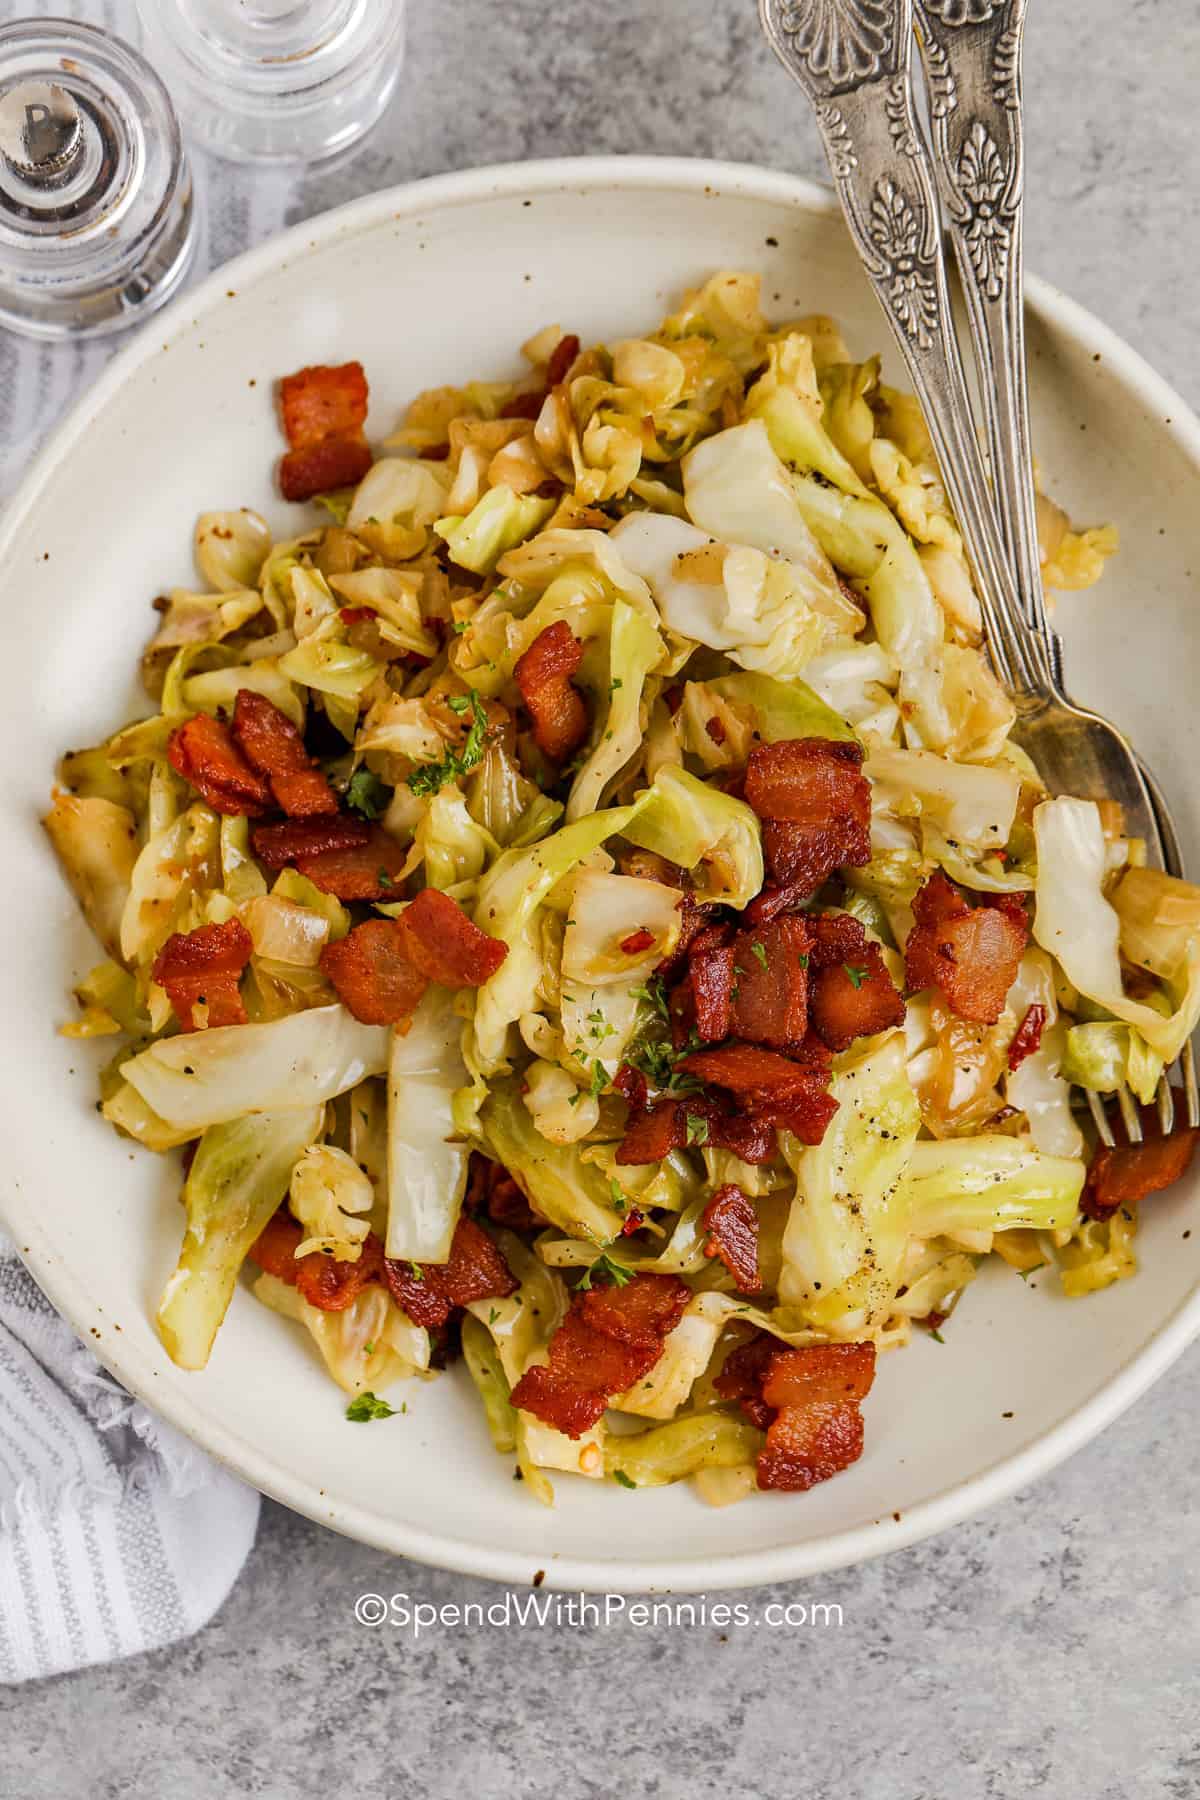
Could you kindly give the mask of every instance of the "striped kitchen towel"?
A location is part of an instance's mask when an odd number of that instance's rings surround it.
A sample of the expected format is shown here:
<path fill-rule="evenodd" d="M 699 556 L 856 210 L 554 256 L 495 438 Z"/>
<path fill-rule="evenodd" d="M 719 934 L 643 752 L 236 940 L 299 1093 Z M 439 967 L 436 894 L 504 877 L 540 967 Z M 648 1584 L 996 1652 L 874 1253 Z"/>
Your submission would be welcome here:
<path fill-rule="evenodd" d="M 0 1682 L 11 1683 L 107 1661 L 167 1644 L 205 1625 L 227 1595 L 253 1543 L 259 1508 L 258 1495 L 228 1474 L 113 1381 L 55 1312 L 19 1261 L 11 1241 L 0 1230 Z"/>

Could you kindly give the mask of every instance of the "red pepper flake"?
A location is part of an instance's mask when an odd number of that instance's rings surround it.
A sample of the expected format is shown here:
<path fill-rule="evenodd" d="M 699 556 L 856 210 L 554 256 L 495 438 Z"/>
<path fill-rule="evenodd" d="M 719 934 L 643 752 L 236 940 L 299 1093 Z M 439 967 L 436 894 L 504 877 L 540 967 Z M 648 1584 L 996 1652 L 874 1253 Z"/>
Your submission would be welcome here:
<path fill-rule="evenodd" d="M 1008 1069 L 1014 1072 L 1024 1060 L 1039 1049 L 1047 1018 L 1046 1007 L 1038 1002 L 1029 1006 L 1019 1027 L 1011 1042 L 1008 1053 Z"/>
<path fill-rule="evenodd" d="M 631 1208 L 621 1228 L 621 1236 L 626 1237 L 633 1235 L 645 1222 L 643 1213 L 638 1208 Z"/>
<path fill-rule="evenodd" d="M 376 614 L 372 608 L 364 606 L 354 606 L 340 609 L 339 615 L 341 622 L 347 625 L 352 625 L 367 622 L 375 619 Z"/>
<path fill-rule="evenodd" d="M 620 948 L 623 953 L 630 956 L 639 954 L 651 948 L 654 943 L 654 936 L 647 928 L 641 927 L 620 941 Z"/>
<path fill-rule="evenodd" d="M 726 729 L 720 718 L 714 715 L 705 721 L 705 731 L 712 741 L 719 746 L 725 744 L 727 735 Z"/>

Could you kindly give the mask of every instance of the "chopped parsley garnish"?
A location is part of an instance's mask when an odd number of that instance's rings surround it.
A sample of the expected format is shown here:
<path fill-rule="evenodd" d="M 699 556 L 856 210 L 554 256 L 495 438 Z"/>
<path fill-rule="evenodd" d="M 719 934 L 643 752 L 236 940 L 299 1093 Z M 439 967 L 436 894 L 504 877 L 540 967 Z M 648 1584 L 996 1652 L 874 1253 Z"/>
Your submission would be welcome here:
<path fill-rule="evenodd" d="M 613 1480 L 626 1489 L 636 1490 L 637 1484 L 623 1471 L 618 1469 L 613 1472 Z"/>
<path fill-rule="evenodd" d="M 666 1021 L 669 1017 L 668 1002 L 661 976 L 654 975 L 646 983 L 632 987 L 630 991 L 633 997 L 646 1003 Z"/>
<path fill-rule="evenodd" d="M 393 888 L 396 884 L 393 878 L 388 871 L 381 865 L 377 871 L 377 878 L 379 883 L 385 890 Z"/>
<path fill-rule="evenodd" d="M 615 691 L 621 689 L 623 685 L 622 678 L 613 678 L 610 684 L 610 691 Z"/>
<path fill-rule="evenodd" d="M 613 1207 L 618 1213 L 623 1215 L 626 1210 L 627 1203 L 623 1192 L 615 1178 L 610 1178 L 610 1194 Z"/>
<path fill-rule="evenodd" d="M 931 1328 L 929 1332 L 929 1336 L 938 1343 L 944 1345 L 945 1340 L 938 1328 Z"/>
<path fill-rule="evenodd" d="M 607 1021 L 603 1012 L 598 1009 L 586 1016 L 590 1027 L 589 1036 L 601 1042 L 609 1036 L 615 1034 L 615 1027 Z"/>
<path fill-rule="evenodd" d="M 611 1258 L 605 1252 L 588 1267 L 578 1285 L 581 1290 L 591 1289 L 597 1279 L 619 1288 L 629 1284 L 633 1278 L 633 1272 Z"/>
<path fill-rule="evenodd" d="M 488 1322 L 489 1326 L 495 1324 L 500 1315 L 497 1308 L 493 1307 L 489 1310 Z"/>
<path fill-rule="evenodd" d="M 797 958 L 799 966 L 803 970 L 808 970 L 810 959 L 808 953 L 800 953 Z"/>
<path fill-rule="evenodd" d="M 440 762 L 424 764 L 413 770 L 407 778 L 408 787 L 417 797 L 429 797 L 439 792 L 443 785 L 475 768 L 482 758 L 488 716 L 478 695 L 473 690 L 469 696 L 452 696 L 448 703 L 453 711 L 463 713 L 470 707 L 473 722 L 461 750 L 449 749 Z"/>
<path fill-rule="evenodd" d="M 422 1267 L 417 1261 L 408 1260 L 408 1267 L 413 1279 L 420 1281 L 424 1281 L 424 1271 Z"/>
<path fill-rule="evenodd" d="M 469 626 L 469 621 L 465 620 L 455 620 L 452 627 L 455 634 L 460 635 L 464 634 L 467 630 Z"/>
<path fill-rule="evenodd" d="M 592 1067 L 589 1088 L 589 1096 L 597 1100 L 608 1083 L 609 1078 L 605 1067 L 599 1060 L 594 1060 Z"/>
<path fill-rule="evenodd" d="M 1044 1261 L 1040 1261 L 1039 1263 L 1029 1268 L 1018 1271 L 1022 1279 L 1027 1281 L 1031 1275 L 1046 1266 Z"/>
<path fill-rule="evenodd" d="M 709 1131 L 709 1121 L 705 1117 L 688 1113 L 686 1117 L 686 1134 L 688 1146 L 703 1146 L 708 1143 Z"/>
<path fill-rule="evenodd" d="M 395 1411 L 386 1401 L 376 1396 L 373 1392 L 366 1391 L 354 1397 L 346 1407 L 345 1416 L 349 1422 L 368 1422 L 393 1416 Z"/>
<path fill-rule="evenodd" d="M 372 771 L 364 766 L 355 770 L 348 783 L 345 792 L 346 803 L 350 809 L 369 821 L 377 819 L 387 809 L 391 796 L 391 789 Z"/>
<path fill-rule="evenodd" d="M 859 989 L 868 980 L 870 972 L 868 967 L 850 964 L 843 965 L 845 971 L 854 988 Z"/>
<path fill-rule="evenodd" d="M 768 960 L 766 948 L 761 942 L 756 941 L 751 944 L 751 952 L 759 962 L 764 971 L 768 968 Z"/>

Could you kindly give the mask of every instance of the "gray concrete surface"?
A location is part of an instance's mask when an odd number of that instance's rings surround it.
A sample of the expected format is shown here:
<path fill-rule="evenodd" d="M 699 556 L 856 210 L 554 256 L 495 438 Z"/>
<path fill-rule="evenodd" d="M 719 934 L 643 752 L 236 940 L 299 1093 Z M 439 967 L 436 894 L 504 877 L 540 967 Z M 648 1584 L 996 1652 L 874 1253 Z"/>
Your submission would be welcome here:
<path fill-rule="evenodd" d="M 230 1795 L 282 1797 L 660 1796 L 667 1800 L 1023 1800 L 1120 1800 L 1200 1797 L 1198 1523 L 1200 1356 L 1194 1351 L 1106 1436 L 1033 1490 L 928 1544 L 838 1576 L 742 1597 L 755 1614 L 779 1599 L 841 1609 L 841 1624 L 647 1626 L 629 1620 L 444 1626 L 415 1638 L 411 1628 L 356 1624 L 352 1603 L 365 1590 L 434 1603 L 503 1600 L 503 1590 L 388 1559 L 266 1504 L 257 1546 L 233 1597 L 210 1627 L 182 1648 L 0 1695 L 0 1800 L 213 1800 Z M 280 225 L 394 181 L 469 164 L 549 154 L 644 151 L 736 157 L 819 174 L 814 129 L 759 38 L 752 0 L 430 1 L 413 9 L 408 69 L 385 123 L 347 167 L 294 179 L 225 171 L 209 183 L 205 259 L 219 261 Z M 1027 48 L 1031 200 L 1026 234 L 1031 264 L 1130 338 L 1195 403 L 1200 386 L 1194 303 L 1200 14 L 1181 0 L 1044 0 L 1032 9 Z M 0 438 L 10 479 L 62 404 L 98 367 L 104 352 L 41 351 L 0 337 Z M 131 4 L 38 6 L 0 4 L 0 20 L 51 9 L 130 27 Z"/>

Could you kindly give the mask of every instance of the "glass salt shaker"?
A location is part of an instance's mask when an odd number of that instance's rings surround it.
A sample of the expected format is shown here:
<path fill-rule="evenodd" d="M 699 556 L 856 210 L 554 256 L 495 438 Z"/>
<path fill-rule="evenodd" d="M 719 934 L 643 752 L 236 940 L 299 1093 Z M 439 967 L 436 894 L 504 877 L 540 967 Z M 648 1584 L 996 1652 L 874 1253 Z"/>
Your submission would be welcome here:
<path fill-rule="evenodd" d="M 144 43 L 174 95 L 190 138 L 208 151 L 238 161 L 317 161 L 347 149 L 376 122 L 394 91 L 404 56 L 405 0 L 137 0 Z"/>
<path fill-rule="evenodd" d="M 0 28 L 0 325 L 45 338 L 112 332 L 147 316 L 179 289 L 195 243 L 192 186 L 175 113 L 162 82 L 142 56 L 114 36 L 78 22 L 26 19 Z"/>

